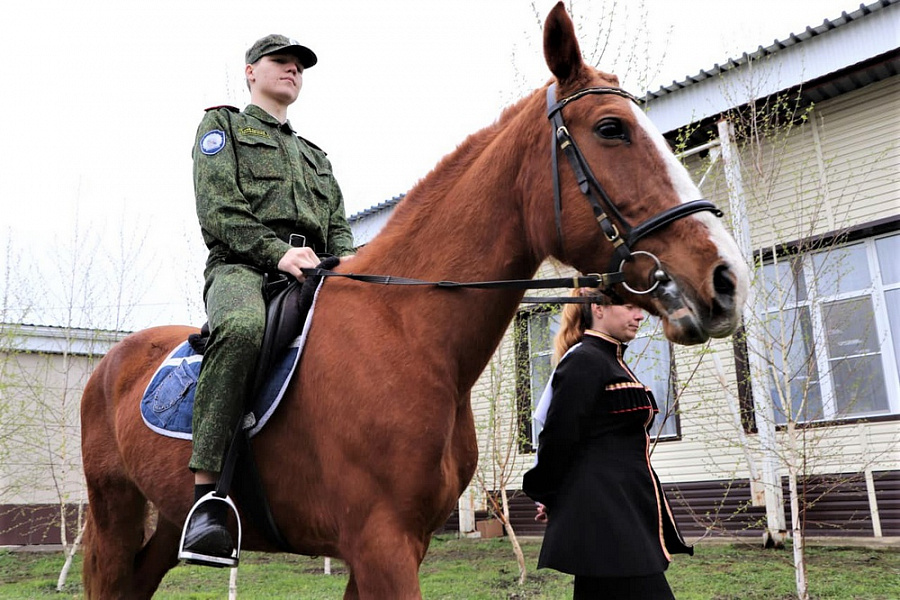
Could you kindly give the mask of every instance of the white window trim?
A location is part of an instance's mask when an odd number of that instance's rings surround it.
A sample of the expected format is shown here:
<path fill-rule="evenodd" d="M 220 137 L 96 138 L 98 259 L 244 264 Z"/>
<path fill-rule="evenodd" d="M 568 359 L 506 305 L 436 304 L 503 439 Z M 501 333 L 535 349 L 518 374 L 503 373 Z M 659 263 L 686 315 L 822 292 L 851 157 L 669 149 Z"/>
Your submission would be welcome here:
<path fill-rule="evenodd" d="M 900 371 L 892 342 L 885 292 L 900 289 L 900 283 L 884 284 L 878 259 L 876 243 L 879 239 L 900 235 L 894 232 L 863 239 L 818 252 L 808 252 L 790 260 L 799 260 L 806 289 L 806 298 L 802 300 L 793 300 L 780 306 L 766 303 L 762 308 L 765 316 L 781 310 L 795 310 L 800 319 L 800 309 L 808 308 L 812 332 L 812 343 L 816 358 L 816 366 L 823 413 L 822 417 L 808 422 L 828 422 L 852 420 L 865 418 L 900 415 Z M 822 310 L 826 304 L 858 298 L 870 298 L 872 303 L 875 333 L 880 349 L 880 359 L 887 395 L 889 412 L 873 415 L 854 414 L 842 416 L 838 414 L 837 402 Z M 869 286 L 862 289 L 832 294 L 820 294 L 817 288 L 813 267 L 813 257 L 818 253 L 847 249 L 857 245 L 862 245 L 871 277 Z M 770 264 L 778 265 L 781 261 L 776 257 Z M 764 393 L 769 394 L 767 378 Z"/>
<path fill-rule="evenodd" d="M 533 413 L 540 398 L 543 387 L 539 390 L 535 389 L 531 376 L 533 372 L 533 360 L 538 357 L 552 355 L 555 333 L 552 329 L 547 333 L 550 344 L 546 351 L 535 352 L 531 345 L 533 339 L 532 332 L 532 327 L 542 314 L 533 312 L 527 318 L 529 384 L 531 408 Z M 679 439 L 681 435 L 681 427 L 677 414 L 677 394 L 674 388 L 675 384 L 673 370 L 665 366 L 664 370 L 667 375 L 667 398 L 657 398 L 657 402 L 660 406 L 660 415 L 667 409 L 670 401 L 674 409 L 671 417 L 671 432 L 653 433 L 653 437 L 663 440 Z M 658 321 L 655 326 L 643 325 L 635 339 L 660 337 L 661 327 Z M 538 424 L 532 419 L 531 424 L 532 446 L 537 449 L 539 433 Z M 672 354 L 671 344 L 663 336 L 661 340 L 669 345 L 668 352 L 668 359 L 671 364 Z M 559 312 L 549 316 L 548 322 L 559 319 Z M 630 367 L 634 368 L 630 361 L 627 361 Z"/>
<path fill-rule="evenodd" d="M 874 290 L 872 295 L 875 314 L 876 333 L 881 347 L 882 362 L 887 390 L 889 406 L 892 414 L 900 415 L 900 357 L 895 356 L 894 349 L 896 345 L 892 342 L 886 296 L 887 291 L 900 290 L 900 281 L 886 285 L 883 279 L 877 252 L 877 240 L 896 236 L 900 237 L 900 233 L 893 233 L 889 235 L 875 236 L 867 248 L 870 270 L 873 275 Z M 900 322 L 896 333 L 900 336 Z"/>
<path fill-rule="evenodd" d="M 666 433 L 660 432 L 655 422 L 653 428 L 658 430 L 650 435 L 660 440 L 666 440 L 679 438 L 681 434 L 680 421 L 677 414 L 677 396 L 675 375 L 672 368 L 664 368 L 666 375 L 666 388 L 667 394 L 665 398 L 656 398 L 661 415 L 668 411 L 670 402 L 673 410 L 671 415 L 673 431 Z M 671 344 L 665 336 L 661 335 L 662 325 L 658 318 L 646 315 L 645 321 L 646 325 L 642 325 L 635 339 L 653 338 L 666 344 L 668 351 L 668 362 L 672 363 L 673 352 Z M 643 381 L 639 374 L 635 373 L 639 380 Z M 652 327 L 648 324 L 655 323 Z M 628 366 L 632 368 L 630 361 Z"/>

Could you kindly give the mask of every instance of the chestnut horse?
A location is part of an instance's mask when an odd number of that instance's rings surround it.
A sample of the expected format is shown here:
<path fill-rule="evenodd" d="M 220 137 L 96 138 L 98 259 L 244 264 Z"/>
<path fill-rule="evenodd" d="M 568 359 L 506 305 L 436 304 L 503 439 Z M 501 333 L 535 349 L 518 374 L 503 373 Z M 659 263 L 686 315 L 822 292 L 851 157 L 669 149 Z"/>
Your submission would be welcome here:
<path fill-rule="evenodd" d="M 469 393 L 515 315 L 523 291 L 379 286 L 331 277 L 321 290 L 303 359 L 274 419 L 252 440 L 276 524 L 297 553 L 338 557 L 350 568 L 345 598 L 419 598 L 418 571 L 434 531 L 443 525 L 473 475 L 478 455 Z M 558 185 L 554 183 L 546 85 L 506 110 L 494 124 L 466 139 L 406 196 L 381 234 L 337 270 L 436 280 L 472 281 L 532 278 L 543 259 L 552 256 L 584 273 L 607 272 L 614 251 L 578 186 L 569 164 L 560 158 Z M 160 361 L 195 329 L 175 325 L 136 332 L 115 346 L 98 366 L 85 389 L 82 404 L 82 446 L 90 510 L 84 544 L 84 582 L 86 598 L 149 598 L 168 570 L 175 566 L 181 526 L 192 504 L 192 475 L 187 468 L 191 442 L 159 436 L 144 425 L 138 410 L 141 394 Z M 734 241 L 711 212 L 693 212 L 656 229 L 637 243 L 640 250 L 657 256 L 667 283 L 653 293 L 637 296 L 621 289 L 619 293 L 664 320 L 667 338 L 678 343 L 695 343 L 732 334 L 738 325 L 749 276 Z M 639 224 L 701 196 L 647 117 L 623 92 L 579 95 L 564 107 L 565 126 L 624 220 Z M 589 88 L 616 89 L 617 78 L 584 64 L 571 22 L 560 2 L 548 16 L 544 33 L 544 51 L 558 100 Z M 275 551 L 252 523 L 244 523 L 243 549 Z M 151 503 L 159 510 L 155 532 L 145 537 L 145 517 Z M 560 194 L 559 228 L 554 208 L 554 187 Z"/>

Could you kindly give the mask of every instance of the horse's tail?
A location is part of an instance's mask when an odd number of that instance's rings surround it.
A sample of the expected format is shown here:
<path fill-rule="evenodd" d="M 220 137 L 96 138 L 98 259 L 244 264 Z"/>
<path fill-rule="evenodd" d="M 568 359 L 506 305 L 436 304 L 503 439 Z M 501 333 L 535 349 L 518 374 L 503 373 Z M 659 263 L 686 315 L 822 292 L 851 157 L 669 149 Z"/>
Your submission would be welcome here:
<path fill-rule="evenodd" d="M 128 596 L 132 589 L 135 563 L 134 558 L 143 543 L 144 521 L 148 503 L 131 478 L 122 460 L 116 428 L 115 392 L 121 388 L 121 371 L 129 356 L 127 340 L 118 344 L 100 361 L 85 386 L 81 402 L 81 424 L 82 460 L 88 495 L 88 507 L 83 540 L 83 559 L 82 578 L 86 600 Z"/>
<path fill-rule="evenodd" d="M 108 576 L 108 567 L 104 563 L 104 552 L 110 552 L 105 547 L 104 537 L 98 527 L 98 516 L 101 522 L 105 520 L 102 514 L 106 494 L 104 481 L 111 479 L 110 466 L 118 452 L 108 445 L 115 445 L 115 435 L 108 416 L 113 411 L 106 404 L 112 400 L 106 397 L 103 383 L 115 348 L 101 360 L 90 377 L 83 391 L 81 402 L 81 434 L 83 465 L 89 500 L 82 543 L 83 556 L 82 579 L 85 598 L 89 600 L 102 598 L 108 587 L 103 579 Z M 100 515 L 94 513 L 101 511 Z"/>
<path fill-rule="evenodd" d="M 100 598 L 100 589 L 97 583 L 101 575 L 98 565 L 96 547 L 97 542 L 95 530 L 95 525 L 90 506 L 87 507 L 86 515 L 85 528 L 82 541 L 83 562 L 82 571 L 82 580 L 85 600 L 90 600 Z"/>

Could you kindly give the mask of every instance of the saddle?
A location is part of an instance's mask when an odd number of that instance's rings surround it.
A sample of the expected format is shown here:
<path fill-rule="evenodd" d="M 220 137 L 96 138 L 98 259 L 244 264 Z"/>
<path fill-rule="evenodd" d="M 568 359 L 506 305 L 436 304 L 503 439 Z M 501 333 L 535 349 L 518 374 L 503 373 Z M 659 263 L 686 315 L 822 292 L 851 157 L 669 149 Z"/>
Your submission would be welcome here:
<path fill-rule="evenodd" d="M 252 393 L 244 402 L 244 416 L 235 431 L 215 492 L 220 498 L 226 497 L 234 480 L 235 496 L 242 500 L 243 509 L 272 543 L 284 552 L 294 552 L 275 525 L 252 451 L 248 432 L 255 424 L 251 409 L 253 401 L 262 389 L 274 361 L 299 335 L 314 300 L 320 277 L 308 277 L 302 284 L 292 277 L 281 273 L 264 275 L 263 294 L 267 306 L 265 332 L 256 368 Z M 210 334 L 209 325 L 205 322 L 199 334 L 192 334 L 188 340 L 192 348 L 199 354 L 203 354 Z M 319 264 L 319 269 L 332 270 L 341 260 L 336 257 L 328 257 Z"/>

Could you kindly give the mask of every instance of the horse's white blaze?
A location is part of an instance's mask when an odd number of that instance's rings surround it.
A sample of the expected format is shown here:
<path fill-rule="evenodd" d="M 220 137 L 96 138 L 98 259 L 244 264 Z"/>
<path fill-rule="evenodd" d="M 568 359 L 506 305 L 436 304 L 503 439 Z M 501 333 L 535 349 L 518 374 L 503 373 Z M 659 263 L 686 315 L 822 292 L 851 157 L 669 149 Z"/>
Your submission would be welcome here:
<path fill-rule="evenodd" d="M 654 124 L 636 104 L 630 103 L 631 108 L 638 124 L 652 141 L 664 163 L 671 182 L 682 202 L 688 202 L 694 200 L 702 199 L 701 192 L 691 179 L 687 171 L 674 155 L 668 145 L 665 139 Z"/>
<path fill-rule="evenodd" d="M 671 182 L 682 203 L 703 198 L 699 188 L 695 185 L 686 169 L 675 156 L 662 135 L 653 123 L 639 107 L 632 102 L 631 106 L 638 124 L 653 142 L 664 163 Z M 736 305 L 741 306 L 747 293 L 747 283 L 749 279 L 749 269 L 736 243 L 719 219 L 709 212 L 699 212 L 685 218 L 696 219 L 708 229 L 710 239 L 717 247 L 721 258 L 733 271 L 737 278 Z"/>

